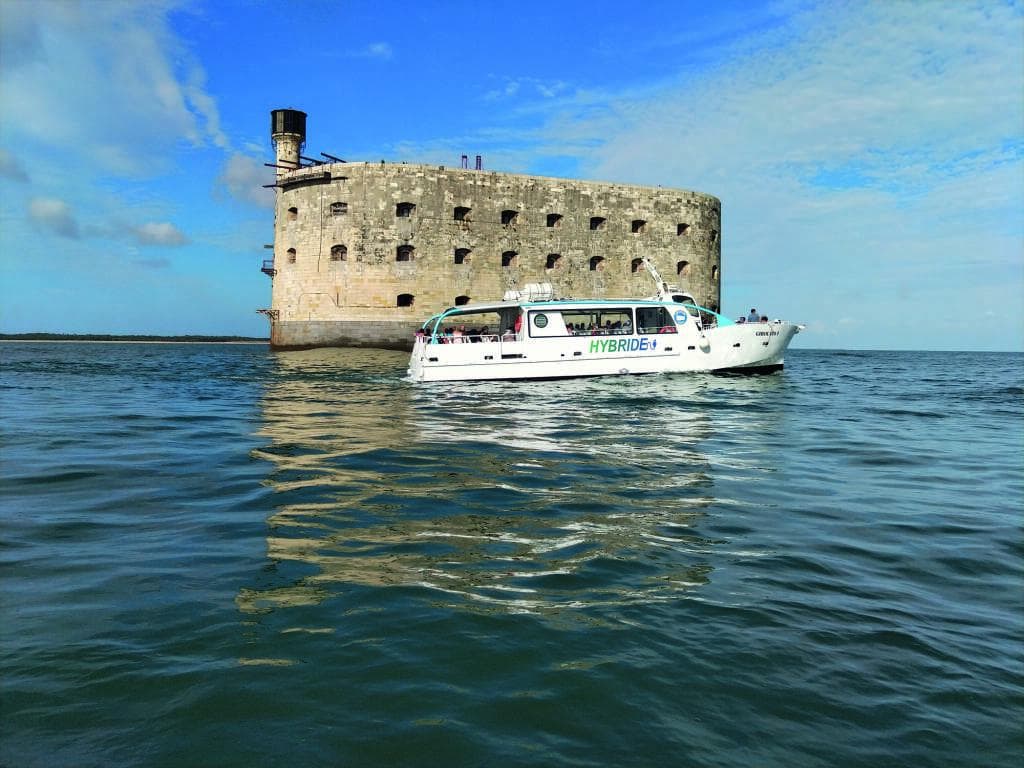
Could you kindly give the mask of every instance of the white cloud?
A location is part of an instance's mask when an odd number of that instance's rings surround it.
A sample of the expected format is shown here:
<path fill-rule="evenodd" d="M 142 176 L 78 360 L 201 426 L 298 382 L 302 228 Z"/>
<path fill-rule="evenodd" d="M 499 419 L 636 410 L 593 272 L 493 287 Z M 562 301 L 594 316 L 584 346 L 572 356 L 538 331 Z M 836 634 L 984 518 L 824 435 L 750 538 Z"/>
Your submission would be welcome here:
<path fill-rule="evenodd" d="M 129 229 L 134 240 L 140 245 L 147 246 L 151 245 L 162 246 L 178 246 L 186 244 L 188 241 L 185 235 L 174 225 L 168 222 L 150 222 Z"/>
<path fill-rule="evenodd" d="M 273 208 L 275 200 L 273 190 L 266 189 L 261 185 L 273 183 L 274 175 L 273 170 L 265 167 L 261 161 L 251 156 L 236 153 L 228 156 L 223 169 L 217 180 L 218 185 L 225 189 L 233 198 L 265 208 Z"/>
<path fill-rule="evenodd" d="M 80 234 L 78 224 L 70 207 L 66 202 L 53 198 L 33 198 L 29 204 L 29 218 L 36 225 L 59 236 L 72 239 L 78 239 Z"/>
<path fill-rule="evenodd" d="M 81 154 L 94 157 L 106 170 L 127 175 L 146 175 L 159 165 L 159 154 L 183 139 L 196 146 L 226 146 L 227 141 L 220 127 L 216 104 L 206 90 L 203 71 L 175 39 L 166 22 L 167 3 L 99 3 L 17 2 L 3 4 L 3 22 L 0 29 L 0 87 L 6 135 L 54 147 L 75 146 Z"/>

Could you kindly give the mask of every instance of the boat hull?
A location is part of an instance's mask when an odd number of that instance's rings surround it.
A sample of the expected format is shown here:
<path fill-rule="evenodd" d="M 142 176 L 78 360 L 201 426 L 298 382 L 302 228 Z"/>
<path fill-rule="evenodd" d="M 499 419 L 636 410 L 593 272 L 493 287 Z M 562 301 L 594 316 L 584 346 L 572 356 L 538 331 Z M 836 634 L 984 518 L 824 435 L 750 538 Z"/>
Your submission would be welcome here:
<path fill-rule="evenodd" d="M 707 372 L 764 373 L 783 368 L 786 349 L 801 326 L 786 321 L 717 327 L 701 331 L 692 323 L 680 327 L 676 333 L 617 336 L 580 336 L 454 343 L 441 344 L 426 337 L 416 340 L 410 362 L 409 378 L 415 382 L 493 380 L 542 379 L 661 373 Z"/>

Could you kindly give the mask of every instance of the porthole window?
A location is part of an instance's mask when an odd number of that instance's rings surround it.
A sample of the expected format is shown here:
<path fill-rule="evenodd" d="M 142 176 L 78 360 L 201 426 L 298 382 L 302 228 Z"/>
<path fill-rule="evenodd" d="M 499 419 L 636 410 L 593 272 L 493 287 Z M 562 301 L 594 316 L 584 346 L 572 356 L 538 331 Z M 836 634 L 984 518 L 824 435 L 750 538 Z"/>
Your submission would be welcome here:
<path fill-rule="evenodd" d="M 412 307 L 414 303 L 414 295 L 412 294 L 404 293 L 397 296 L 396 305 L 398 307 Z"/>
<path fill-rule="evenodd" d="M 470 259 L 471 250 L 467 248 L 457 248 L 454 252 L 454 263 L 457 265 L 465 264 L 469 263 Z"/>
<path fill-rule="evenodd" d="M 331 261 L 343 261 L 347 260 L 347 246 L 338 244 L 333 246 L 332 245 L 330 257 Z"/>
<path fill-rule="evenodd" d="M 415 250 L 413 246 L 409 245 L 399 245 L 396 250 L 396 262 L 411 262 L 414 258 Z"/>
<path fill-rule="evenodd" d="M 535 327 L 542 329 L 548 325 L 548 319 L 546 315 L 542 313 L 538 313 L 533 316 L 533 320 Z"/>

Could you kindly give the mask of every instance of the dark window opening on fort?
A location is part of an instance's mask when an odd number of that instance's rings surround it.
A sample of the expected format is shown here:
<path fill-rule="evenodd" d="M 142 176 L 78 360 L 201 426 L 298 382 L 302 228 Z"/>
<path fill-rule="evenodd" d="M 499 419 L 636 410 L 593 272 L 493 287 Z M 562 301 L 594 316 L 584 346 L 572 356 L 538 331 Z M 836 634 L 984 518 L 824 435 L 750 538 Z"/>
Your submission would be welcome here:
<path fill-rule="evenodd" d="M 690 229 L 690 225 L 686 223 L 678 223 L 677 226 L 677 236 L 683 236 L 688 234 L 688 230 Z"/>
<path fill-rule="evenodd" d="M 643 268 L 643 258 L 634 258 L 631 262 L 631 272 L 636 273 L 640 272 Z"/>
<path fill-rule="evenodd" d="M 689 276 L 690 270 L 690 265 L 688 261 L 684 260 L 677 262 L 676 269 L 677 275 L 680 276 L 685 277 Z"/>
<path fill-rule="evenodd" d="M 710 233 L 710 240 L 712 244 L 713 244 L 717 243 L 718 237 L 718 231 L 716 230 L 711 230 Z"/>
<path fill-rule="evenodd" d="M 591 217 L 590 222 L 590 229 L 594 231 L 601 230 L 605 228 L 606 220 L 604 217 Z"/>
<path fill-rule="evenodd" d="M 605 258 L 600 256 L 595 256 L 590 259 L 589 266 L 591 271 L 603 271 Z"/>
<path fill-rule="evenodd" d="M 501 267 L 512 267 L 516 266 L 517 258 L 518 254 L 514 251 L 507 251 L 502 253 L 501 262 Z"/>
<path fill-rule="evenodd" d="M 415 250 L 413 246 L 409 245 L 402 245 L 397 247 L 396 252 L 396 261 L 401 262 L 411 262 L 414 258 L 414 254 Z"/>
<path fill-rule="evenodd" d="M 296 263 L 296 251 L 293 247 L 287 250 L 288 260 L 289 263 Z"/>
<path fill-rule="evenodd" d="M 643 233 L 646 228 L 646 220 L 637 219 L 632 221 L 631 226 L 631 233 Z"/>
<path fill-rule="evenodd" d="M 330 207 L 331 216 L 340 216 L 348 214 L 348 202 L 333 202 Z"/>
<path fill-rule="evenodd" d="M 462 295 L 455 297 L 455 306 L 462 306 L 468 304 L 470 301 L 470 297 L 467 295 Z"/>
<path fill-rule="evenodd" d="M 454 207 L 454 220 L 468 222 L 470 219 L 471 208 L 467 207 Z"/>
<path fill-rule="evenodd" d="M 512 225 L 517 223 L 519 212 L 511 209 L 501 211 L 501 225 Z"/>
<path fill-rule="evenodd" d="M 397 295 L 396 307 L 412 307 L 414 303 L 414 295 L 412 294 L 405 293 Z"/>
<path fill-rule="evenodd" d="M 717 280 L 718 278 L 719 269 L 717 265 L 716 265 L 712 267 L 711 276 L 712 276 L 712 280 Z"/>
<path fill-rule="evenodd" d="M 287 219 L 290 221 L 294 221 L 297 219 L 298 211 L 297 207 L 290 207 L 287 211 Z"/>
<path fill-rule="evenodd" d="M 546 227 L 560 227 L 563 217 L 561 214 L 555 213 L 549 213 L 547 216 L 547 220 Z"/>
<path fill-rule="evenodd" d="M 456 265 L 469 263 L 470 259 L 471 250 L 466 248 L 459 248 L 454 250 L 454 262 Z"/>
<path fill-rule="evenodd" d="M 332 246 L 330 257 L 331 261 L 343 261 L 347 260 L 347 247 L 341 244 Z"/>
<path fill-rule="evenodd" d="M 407 202 L 401 202 L 396 205 L 396 217 L 408 218 L 412 216 L 417 206 L 413 203 Z"/>
<path fill-rule="evenodd" d="M 546 259 L 545 269 L 549 270 L 558 268 L 560 266 L 561 256 L 560 254 L 549 254 Z"/>

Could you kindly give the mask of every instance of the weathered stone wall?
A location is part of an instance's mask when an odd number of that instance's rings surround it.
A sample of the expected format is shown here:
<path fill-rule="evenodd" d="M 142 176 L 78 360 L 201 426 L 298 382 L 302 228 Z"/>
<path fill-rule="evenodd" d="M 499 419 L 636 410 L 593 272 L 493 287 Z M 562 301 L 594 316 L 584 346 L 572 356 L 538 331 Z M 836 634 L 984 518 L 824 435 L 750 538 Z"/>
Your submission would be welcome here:
<path fill-rule="evenodd" d="M 692 292 L 700 303 L 717 306 L 720 301 L 721 206 L 717 197 L 690 191 L 403 164 L 335 163 L 281 174 L 275 218 L 272 343 L 276 346 L 373 346 L 377 334 L 381 346 L 411 346 L 411 332 L 429 315 L 462 301 L 499 301 L 505 290 L 532 282 L 551 282 L 560 297 L 642 297 L 654 293 L 654 281 L 635 260 L 648 255 L 666 280 Z M 404 202 L 416 207 L 406 216 L 398 209 Z M 399 306 L 401 295 L 411 296 L 411 306 Z M 469 251 L 457 264 L 456 249 Z M 518 212 L 503 224 L 504 211 Z M 456 208 L 469 209 L 458 221 Z M 412 247 L 410 254 L 399 253 L 399 247 Z M 592 218 L 604 219 L 592 229 Z"/>

